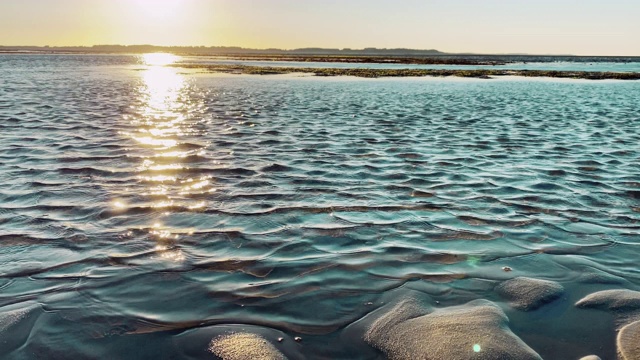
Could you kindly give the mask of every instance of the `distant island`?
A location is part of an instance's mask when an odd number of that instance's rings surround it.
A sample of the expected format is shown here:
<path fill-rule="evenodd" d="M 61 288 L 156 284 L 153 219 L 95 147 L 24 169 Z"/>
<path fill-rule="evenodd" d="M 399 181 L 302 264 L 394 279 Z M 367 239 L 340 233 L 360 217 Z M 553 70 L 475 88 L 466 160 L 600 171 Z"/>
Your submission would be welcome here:
<path fill-rule="evenodd" d="M 257 49 L 229 46 L 166 46 L 144 45 L 96 45 L 92 46 L 64 46 L 60 47 L 46 46 L 0 46 L 0 52 L 6 53 L 11 52 L 17 52 L 28 53 L 32 52 L 47 53 L 107 53 L 111 54 L 126 53 L 168 52 L 180 55 L 323 55 L 366 56 L 431 56 L 448 54 L 432 49 L 425 50 L 401 48 L 385 49 L 373 48 L 355 49 L 319 48 L 279 49 L 273 48 Z"/>
<path fill-rule="evenodd" d="M 324 48 L 314 47 L 291 49 L 279 49 L 275 48 L 259 49 L 230 46 L 167 46 L 145 45 L 105 45 L 83 46 L 4 46 L 0 45 L 0 54 L 138 54 L 161 52 L 184 56 L 210 56 L 241 60 L 320 62 L 370 63 L 417 64 L 464 65 L 503 65 L 511 63 L 546 62 L 568 61 L 585 63 L 590 62 L 640 62 L 640 57 L 616 56 L 537 55 L 523 54 L 484 54 L 462 53 L 447 53 L 432 49 L 386 48 L 377 48 L 373 47 L 360 49 L 342 48 Z"/>

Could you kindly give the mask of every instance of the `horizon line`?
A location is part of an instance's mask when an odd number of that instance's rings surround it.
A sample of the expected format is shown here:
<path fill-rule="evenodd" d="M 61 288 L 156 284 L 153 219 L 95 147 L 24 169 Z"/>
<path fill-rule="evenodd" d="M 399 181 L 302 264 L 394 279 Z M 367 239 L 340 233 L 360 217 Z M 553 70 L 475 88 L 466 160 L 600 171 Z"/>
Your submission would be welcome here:
<path fill-rule="evenodd" d="M 400 47 L 365 47 L 361 48 L 341 47 L 322 47 L 312 46 L 293 48 L 284 48 L 268 47 L 260 48 L 246 47 L 235 45 L 165 45 L 143 44 L 104 44 L 82 45 L 6 45 L 0 44 L 0 48 L 25 48 L 48 49 L 92 49 L 104 47 L 112 47 L 131 48 L 140 47 L 169 49 L 173 48 L 178 49 L 235 49 L 247 51 L 257 51 L 267 53 L 270 51 L 287 52 L 303 51 L 307 50 L 347 52 L 383 51 L 387 52 L 398 51 L 423 52 L 427 53 L 431 52 L 434 54 L 423 54 L 426 55 L 480 55 L 488 56 L 492 55 L 499 56 L 560 56 L 583 57 L 640 57 L 640 55 L 589 55 L 542 53 L 489 53 L 467 52 L 445 52 L 435 49 L 414 48 Z"/>

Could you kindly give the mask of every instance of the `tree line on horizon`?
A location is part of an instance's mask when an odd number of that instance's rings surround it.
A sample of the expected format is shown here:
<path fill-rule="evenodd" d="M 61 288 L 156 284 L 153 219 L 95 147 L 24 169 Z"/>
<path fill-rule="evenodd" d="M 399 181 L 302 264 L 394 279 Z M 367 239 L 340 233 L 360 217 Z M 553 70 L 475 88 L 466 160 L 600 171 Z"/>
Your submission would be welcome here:
<path fill-rule="evenodd" d="M 434 49 L 382 48 L 372 48 L 357 49 L 345 48 L 341 49 L 337 48 L 323 48 L 315 47 L 291 49 L 280 49 L 274 48 L 260 49 L 246 48 L 234 46 L 166 46 L 144 45 L 96 45 L 92 46 L 0 46 L 0 51 L 5 52 L 53 52 L 106 53 L 138 53 L 161 52 L 170 52 L 180 54 L 213 55 L 258 55 L 262 54 L 277 55 L 415 55 L 442 55 L 447 54 Z"/>

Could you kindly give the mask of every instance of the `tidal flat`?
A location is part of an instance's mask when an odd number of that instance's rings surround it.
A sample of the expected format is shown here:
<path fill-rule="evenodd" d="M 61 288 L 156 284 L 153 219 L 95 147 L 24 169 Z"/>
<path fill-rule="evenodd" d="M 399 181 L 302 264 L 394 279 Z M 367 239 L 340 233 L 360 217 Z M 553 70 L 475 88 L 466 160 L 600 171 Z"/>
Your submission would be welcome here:
<path fill-rule="evenodd" d="M 395 77 L 459 77 L 489 79 L 493 77 L 515 76 L 597 80 L 640 80 L 640 73 L 634 72 L 573 71 L 534 70 L 476 69 L 382 69 L 360 68 L 320 68 L 260 66 L 213 64 L 177 64 L 173 66 L 191 69 L 196 69 L 208 72 L 257 75 L 292 74 L 296 73 L 309 74 L 316 76 L 350 76 L 366 78 Z"/>
<path fill-rule="evenodd" d="M 237 64 L 222 68 L 225 75 L 210 75 L 211 64 L 184 64 L 179 57 L 155 54 L 147 56 L 46 55 L 0 55 L 0 296 L 0 359 L 404 359 L 453 357 L 463 359 L 579 359 L 583 357 L 638 359 L 640 306 L 640 82 L 518 77 L 492 81 L 460 77 L 407 77 L 255 76 Z"/>

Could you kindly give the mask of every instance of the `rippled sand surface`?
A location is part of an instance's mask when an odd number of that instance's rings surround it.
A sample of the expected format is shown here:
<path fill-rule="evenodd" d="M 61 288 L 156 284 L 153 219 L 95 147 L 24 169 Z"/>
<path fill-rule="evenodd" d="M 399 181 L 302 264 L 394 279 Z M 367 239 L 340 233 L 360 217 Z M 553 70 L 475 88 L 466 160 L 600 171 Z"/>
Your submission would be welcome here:
<path fill-rule="evenodd" d="M 212 359 L 211 341 L 232 333 L 249 333 L 264 339 L 289 359 L 384 359 L 384 354 L 365 343 L 364 335 L 381 307 L 409 296 L 438 309 L 483 299 L 496 303 L 508 317 L 510 330 L 544 359 L 577 358 L 595 353 L 605 360 L 615 358 L 616 329 L 623 325 L 615 314 L 573 306 L 576 301 L 593 292 L 612 289 L 640 290 L 640 82 L 509 79 L 498 80 L 313 78 L 190 74 L 143 58 L 109 56 L 0 56 L 0 345 L 0 359 Z M 565 290 L 559 299 L 531 312 L 515 309 L 493 289 L 503 281 L 521 276 L 558 282 Z"/>

